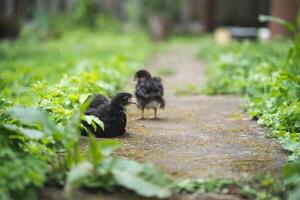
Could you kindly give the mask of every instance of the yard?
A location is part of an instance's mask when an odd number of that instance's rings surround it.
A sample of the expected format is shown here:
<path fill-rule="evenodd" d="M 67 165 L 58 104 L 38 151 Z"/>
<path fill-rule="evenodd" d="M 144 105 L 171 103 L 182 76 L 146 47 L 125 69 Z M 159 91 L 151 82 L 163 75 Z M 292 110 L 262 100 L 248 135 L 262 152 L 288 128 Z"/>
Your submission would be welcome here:
<path fill-rule="evenodd" d="M 107 15 L 93 15 L 88 3 L 82 3 L 76 11 L 81 11 L 84 15 L 75 14 L 80 20 L 69 21 L 64 15 L 51 19 L 38 15 L 33 24 L 25 24 L 16 40 L 0 40 L 0 199 L 129 199 L 157 198 L 162 199 L 288 199 L 295 200 L 300 198 L 300 49 L 299 23 L 295 26 L 287 22 L 266 18 L 281 23 L 293 32 L 292 38 L 274 38 L 270 40 L 236 40 L 232 38 L 225 43 L 219 43 L 214 34 L 173 34 L 165 40 L 153 42 L 143 27 L 134 29 L 132 24 L 124 26 L 117 20 Z M 159 120 L 152 119 L 152 112 L 146 110 L 146 120 L 140 120 L 140 110 L 134 105 L 127 109 L 127 127 L 124 136 L 109 139 L 97 138 L 92 134 L 81 136 L 82 120 L 93 126 L 100 125 L 101 121 L 84 114 L 89 105 L 85 101 L 90 94 L 99 93 L 111 98 L 119 92 L 124 91 L 134 94 L 133 76 L 138 69 L 146 69 L 163 80 L 166 109 L 158 111 Z"/>

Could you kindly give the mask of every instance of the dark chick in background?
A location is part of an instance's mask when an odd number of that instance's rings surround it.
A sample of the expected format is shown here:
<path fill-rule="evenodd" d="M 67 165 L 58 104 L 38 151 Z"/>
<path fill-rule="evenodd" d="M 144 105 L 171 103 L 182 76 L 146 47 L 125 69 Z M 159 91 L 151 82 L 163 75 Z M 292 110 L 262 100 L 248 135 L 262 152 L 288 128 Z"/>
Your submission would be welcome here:
<path fill-rule="evenodd" d="M 135 95 L 137 99 L 138 104 L 138 108 L 140 108 L 142 112 L 142 117 L 140 118 L 144 119 L 144 109 L 153 109 L 154 111 L 154 117 L 156 120 L 157 116 L 157 109 L 159 108 L 164 109 L 165 105 L 165 100 L 163 99 L 164 91 L 163 86 L 159 77 L 152 77 L 150 73 L 146 70 L 139 70 L 135 75 L 134 79 L 137 81 L 135 91 Z"/>
<path fill-rule="evenodd" d="M 131 104 L 136 104 L 136 102 L 132 95 L 128 93 L 119 93 L 113 97 L 110 102 L 105 96 L 100 94 L 90 95 L 87 99 L 93 99 L 90 104 L 90 105 L 85 114 L 88 115 L 92 115 L 98 118 L 103 122 L 104 126 L 104 131 L 98 124 L 95 132 L 93 127 L 85 122 L 81 122 L 85 127 L 97 137 L 114 137 L 122 135 L 125 133 L 127 120 L 126 118 L 125 107 Z M 85 130 L 83 130 L 83 135 L 87 134 Z"/>

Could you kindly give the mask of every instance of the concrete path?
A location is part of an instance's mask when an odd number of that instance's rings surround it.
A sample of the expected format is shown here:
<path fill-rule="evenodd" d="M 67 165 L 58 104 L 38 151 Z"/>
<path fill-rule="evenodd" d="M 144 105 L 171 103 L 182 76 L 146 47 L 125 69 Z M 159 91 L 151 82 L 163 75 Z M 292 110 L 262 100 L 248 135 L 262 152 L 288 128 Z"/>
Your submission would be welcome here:
<path fill-rule="evenodd" d="M 278 173 L 286 158 L 279 144 L 271 139 L 267 139 L 268 130 L 264 128 L 259 127 L 256 122 L 251 120 L 242 112 L 241 105 L 242 101 L 241 98 L 232 96 L 174 96 L 174 91 L 189 84 L 196 85 L 203 85 L 205 80 L 204 75 L 205 64 L 200 62 L 196 57 L 197 46 L 186 46 L 161 54 L 154 58 L 146 68 L 154 74 L 162 68 L 170 68 L 174 75 L 162 77 L 166 93 L 166 109 L 158 113 L 160 118 L 159 120 L 153 120 L 153 111 L 148 110 L 146 116 L 151 119 L 145 120 L 139 120 L 140 112 L 137 108 L 131 107 L 128 111 L 128 134 L 118 139 L 123 145 L 118 154 L 140 161 L 148 161 L 153 163 L 175 177 L 200 178 L 206 177 L 221 178 L 246 178 L 255 174 Z"/>

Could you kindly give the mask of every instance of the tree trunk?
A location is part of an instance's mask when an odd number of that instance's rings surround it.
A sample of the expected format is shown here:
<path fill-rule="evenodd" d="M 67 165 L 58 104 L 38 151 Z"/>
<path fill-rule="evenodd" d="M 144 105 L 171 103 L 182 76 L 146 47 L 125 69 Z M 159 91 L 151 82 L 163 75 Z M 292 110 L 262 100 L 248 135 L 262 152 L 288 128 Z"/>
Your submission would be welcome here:
<path fill-rule="evenodd" d="M 26 14 L 26 10 L 27 0 L 18 0 L 17 3 L 18 1 L 16 8 L 16 14 L 20 17 L 24 17 Z"/>
<path fill-rule="evenodd" d="M 115 9 L 114 10 L 115 14 L 118 18 L 122 20 L 124 17 L 124 9 L 123 11 L 124 5 L 124 0 L 115 0 L 114 5 Z"/>
<path fill-rule="evenodd" d="M 203 31 L 206 32 L 213 31 L 215 25 L 214 21 L 215 15 L 214 11 L 215 9 L 215 0 L 204 0 L 203 6 L 202 9 L 200 9 L 202 12 L 202 19 Z"/>
<path fill-rule="evenodd" d="M 297 0 L 274 0 L 272 1 L 271 10 L 271 15 L 277 17 L 278 17 L 293 23 L 295 24 L 296 23 L 297 9 L 298 9 Z M 269 26 L 271 30 L 272 37 L 279 36 L 285 36 L 289 37 L 293 35 L 294 34 L 287 31 L 283 26 L 278 24 L 278 23 L 271 22 L 269 25 Z"/>

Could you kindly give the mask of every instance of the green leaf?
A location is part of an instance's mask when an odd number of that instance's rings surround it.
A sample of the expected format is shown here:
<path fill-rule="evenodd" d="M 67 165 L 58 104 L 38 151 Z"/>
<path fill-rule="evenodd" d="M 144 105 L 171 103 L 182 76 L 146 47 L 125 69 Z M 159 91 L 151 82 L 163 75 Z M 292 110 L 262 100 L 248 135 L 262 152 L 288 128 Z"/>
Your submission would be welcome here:
<path fill-rule="evenodd" d="M 296 28 L 293 24 L 283 19 L 277 17 L 264 15 L 260 15 L 259 17 L 259 21 L 262 22 L 269 22 L 269 21 L 277 23 L 285 27 L 289 32 L 294 33 L 296 29 Z"/>
<path fill-rule="evenodd" d="M 25 124 L 29 124 L 31 125 L 36 124 L 40 124 L 42 127 L 45 133 L 51 135 L 56 132 L 59 132 L 59 130 L 53 122 L 48 118 L 47 114 L 40 109 L 36 108 L 27 108 L 19 106 L 9 109 L 7 112 L 20 121 Z"/>
<path fill-rule="evenodd" d="M 88 177 L 93 175 L 93 165 L 89 162 L 85 161 L 75 166 L 68 172 L 67 177 L 66 183 L 64 189 L 66 195 L 70 200 L 72 197 L 73 192 L 81 186 Z"/>
<path fill-rule="evenodd" d="M 143 165 L 135 161 L 131 160 L 129 160 L 121 158 L 118 158 L 114 160 L 113 167 L 114 169 L 122 171 L 125 171 L 131 174 L 139 174 L 143 169 Z"/>
<path fill-rule="evenodd" d="M 125 171 L 113 170 L 113 174 L 115 179 L 118 184 L 129 189 L 133 190 L 138 194 L 147 197 L 151 197 L 166 198 L 171 196 L 171 192 L 170 189 L 161 187 L 151 183 L 145 180 L 138 176 L 136 176 Z"/>
<path fill-rule="evenodd" d="M 138 194 L 147 197 L 151 197 L 166 198 L 171 196 L 171 191 L 168 185 L 160 185 L 152 182 L 148 179 L 140 174 L 143 170 L 143 166 L 135 161 L 131 161 L 123 159 L 118 159 L 113 167 L 112 172 L 114 176 L 114 178 L 119 185 L 132 190 L 136 192 Z"/>
<path fill-rule="evenodd" d="M 280 139 L 280 143 L 283 147 L 286 150 L 292 152 L 297 151 L 295 150 L 300 149 L 300 144 L 295 141 L 290 137 L 288 136 L 286 136 Z"/>
<path fill-rule="evenodd" d="M 100 140 L 96 141 L 98 142 L 98 148 L 102 150 L 101 151 L 104 156 L 108 156 L 112 154 L 114 151 L 120 147 L 120 143 L 114 140 Z"/>
<path fill-rule="evenodd" d="M 33 129 L 23 128 L 15 125 L 7 124 L 3 124 L 3 127 L 11 131 L 12 131 L 22 134 L 27 137 L 33 139 L 39 139 L 43 138 L 44 134 L 43 132 Z"/>
<path fill-rule="evenodd" d="M 82 113 L 84 113 L 86 108 L 88 105 L 88 103 L 81 105 L 81 106 L 78 110 L 74 111 L 74 112 L 70 120 L 65 128 L 63 141 L 65 146 L 67 149 L 74 148 L 74 146 L 78 145 L 80 137 L 80 122 L 82 117 Z"/>
<path fill-rule="evenodd" d="M 85 115 L 81 118 L 88 123 L 88 124 L 93 126 L 95 132 L 97 130 L 97 126 L 95 125 L 99 125 L 103 131 L 104 129 L 104 123 L 98 118 L 92 115 Z"/>
<path fill-rule="evenodd" d="M 299 186 L 291 192 L 290 193 L 288 197 L 288 200 L 299 200 L 300 198 L 300 186 Z"/>
<path fill-rule="evenodd" d="M 90 94 L 81 94 L 79 98 L 79 102 L 82 104 L 87 100 Z"/>
<path fill-rule="evenodd" d="M 300 161 L 298 160 L 291 162 L 285 165 L 283 169 L 283 175 L 285 176 L 285 180 L 287 183 L 298 184 L 300 185 L 300 170 L 299 172 L 300 166 Z"/>
<path fill-rule="evenodd" d="M 100 164 L 103 158 L 111 155 L 115 149 L 119 148 L 120 144 L 116 141 L 112 140 L 97 140 L 94 135 L 90 134 L 89 135 L 89 139 L 90 143 L 88 147 L 88 151 L 91 161 L 96 165 Z"/>

